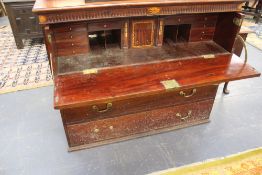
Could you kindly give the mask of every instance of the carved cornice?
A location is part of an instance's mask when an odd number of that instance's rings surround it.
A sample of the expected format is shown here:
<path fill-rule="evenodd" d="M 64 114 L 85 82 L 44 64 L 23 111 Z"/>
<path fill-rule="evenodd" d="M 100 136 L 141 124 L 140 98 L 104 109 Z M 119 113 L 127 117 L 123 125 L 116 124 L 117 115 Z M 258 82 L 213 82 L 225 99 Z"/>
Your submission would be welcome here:
<path fill-rule="evenodd" d="M 127 8 L 115 9 L 109 8 L 111 9 L 98 9 L 92 10 L 70 11 L 55 13 L 55 12 L 39 15 L 40 24 L 48 24 L 66 22 L 81 21 L 99 19 L 119 18 L 128 17 L 151 16 L 169 15 L 180 14 L 201 13 L 224 12 L 230 12 L 239 11 L 240 3 L 223 3 L 219 4 L 212 4 L 190 5 L 168 6 L 156 7 L 158 6 L 147 7 Z"/>

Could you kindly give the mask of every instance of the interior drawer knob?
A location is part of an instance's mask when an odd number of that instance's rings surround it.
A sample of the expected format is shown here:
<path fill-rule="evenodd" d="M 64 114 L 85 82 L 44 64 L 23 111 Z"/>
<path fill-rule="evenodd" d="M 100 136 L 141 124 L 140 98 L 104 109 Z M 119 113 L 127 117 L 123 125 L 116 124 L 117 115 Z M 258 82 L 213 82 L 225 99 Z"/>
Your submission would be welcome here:
<path fill-rule="evenodd" d="M 104 24 L 104 28 L 107 28 L 107 24 Z"/>
<path fill-rule="evenodd" d="M 70 36 L 71 40 L 73 37 L 71 34 Z"/>
<path fill-rule="evenodd" d="M 195 93 L 196 95 L 197 90 L 194 88 L 191 93 L 187 95 L 184 91 L 180 91 L 180 93 L 179 94 L 184 97 L 187 98 L 192 97 Z"/>
<path fill-rule="evenodd" d="M 176 113 L 177 118 L 178 117 L 183 121 L 184 121 L 191 117 L 192 112 L 193 111 L 189 110 L 186 116 L 182 116 L 181 113 Z"/>
<path fill-rule="evenodd" d="M 99 129 L 95 128 L 97 129 L 94 129 L 94 132 L 97 133 L 99 132 Z"/>
<path fill-rule="evenodd" d="M 107 103 L 106 108 L 104 109 L 100 109 L 95 105 L 92 107 L 94 111 L 101 113 L 107 112 L 108 111 L 112 108 L 113 104 L 111 103 Z"/>

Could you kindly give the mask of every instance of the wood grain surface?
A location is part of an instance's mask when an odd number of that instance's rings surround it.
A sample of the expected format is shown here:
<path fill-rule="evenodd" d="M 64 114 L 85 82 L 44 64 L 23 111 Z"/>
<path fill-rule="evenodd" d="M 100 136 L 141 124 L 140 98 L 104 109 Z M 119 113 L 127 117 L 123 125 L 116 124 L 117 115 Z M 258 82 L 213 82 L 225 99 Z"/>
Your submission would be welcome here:
<path fill-rule="evenodd" d="M 113 100 L 109 103 L 112 103 L 112 107 L 106 111 L 102 112 L 97 112 L 99 111 L 93 109 L 94 106 L 97 106 L 99 110 L 103 110 L 107 108 L 107 103 L 103 103 L 75 108 L 69 108 L 60 110 L 63 121 L 66 124 L 73 124 L 103 119 L 104 118 L 111 118 L 117 116 L 125 115 L 154 109 L 183 104 L 188 103 L 196 102 L 202 100 L 214 99 L 217 91 L 218 85 L 213 85 L 209 86 L 201 87 L 190 89 L 166 92 L 154 95 L 148 95 L 150 96 L 132 98 L 124 100 Z"/>
<path fill-rule="evenodd" d="M 68 142 L 70 147 L 72 147 L 86 144 L 90 144 L 89 147 L 93 146 L 96 142 L 95 146 L 112 142 L 109 140 L 113 139 L 115 143 L 117 141 L 123 140 L 123 136 L 126 139 L 134 138 L 144 136 L 146 132 L 147 135 L 159 132 L 158 130 L 163 131 L 173 130 L 175 126 L 192 125 L 199 123 L 199 121 L 206 121 L 209 117 L 213 104 L 214 100 L 206 100 L 204 101 L 177 106 L 173 106 L 159 109 L 153 109 L 148 111 L 111 118 L 104 119 L 91 122 L 84 122 L 80 124 L 66 125 L 64 127 L 67 132 Z M 102 141 L 102 143 L 98 142 Z"/>
<path fill-rule="evenodd" d="M 153 5 L 157 5 L 184 4 L 199 4 L 226 3 L 234 3 L 245 2 L 242 0 L 164 0 L 166 1 L 158 0 L 145 0 L 141 1 L 135 0 L 116 0 L 118 1 L 110 0 L 96 0 L 92 1 L 86 0 L 73 0 L 75 1 L 69 0 L 36 0 L 36 3 L 34 9 L 35 12 L 42 11 L 62 10 L 71 9 L 77 9 L 102 7 L 123 6 Z"/>
<path fill-rule="evenodd" d="M 55 78 L 55 85 L 54 104 L 55 108 L 62 109 L 60 108 L 74 107 L 108 101 L 115 99 L 115 100 L 126 99 L 134 97 L 160 93 L 166 91 L 164 87 L 161 83 L 161 81 L 175 79 L 179 84 L 181 89 L 209 85 L 229 81 L 259 76 L 261 74 L 252 67 L 247 64 L 237 56 L 222 55 L 212 59 L 205 59 L 202 57 L 196 59 L 164 61 L 160 63 L 155 63 L 136 66 L 121 67 L 117 68 L 99 70 L 97 74 L 93 74 L 85 75 L 81 73 L 66 75 L 60 75 Z"/>

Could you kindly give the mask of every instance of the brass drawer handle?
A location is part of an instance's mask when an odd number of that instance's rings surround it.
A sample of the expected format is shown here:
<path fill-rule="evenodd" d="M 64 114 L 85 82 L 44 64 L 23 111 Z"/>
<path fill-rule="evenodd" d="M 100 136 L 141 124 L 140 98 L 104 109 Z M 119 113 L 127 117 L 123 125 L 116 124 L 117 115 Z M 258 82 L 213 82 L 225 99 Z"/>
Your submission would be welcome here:
<path fill-rule="evenodd" d="M 178 116 L 182 121 L 186 121 L 185 120 L 191 117 L 192 112 L 193 111 L 189 110 L 187 115 L 183 117 L 180 113 L 176 113 L 177 118 Z"/>
<path fill-rule="evenodd" d="M 106 109 L 99 110 L 99 108 L 95 105 L 92 107 L 94 111 L 95 110 L 97 112 L 102 113 L 106 112 L 112 108 L 113 104 L 111 103 L 107 103 Z"/>
<path fill-rule="evenodd" d="M 187 98 L 192 97 L 195 93 L 196 95 L 197 90 L 195 88 L 193 89 L 191 94 L 187 95 L 186 94 L 184 91 L 180 91 L 180 93 L 179 94 L 184 97 Z"/>

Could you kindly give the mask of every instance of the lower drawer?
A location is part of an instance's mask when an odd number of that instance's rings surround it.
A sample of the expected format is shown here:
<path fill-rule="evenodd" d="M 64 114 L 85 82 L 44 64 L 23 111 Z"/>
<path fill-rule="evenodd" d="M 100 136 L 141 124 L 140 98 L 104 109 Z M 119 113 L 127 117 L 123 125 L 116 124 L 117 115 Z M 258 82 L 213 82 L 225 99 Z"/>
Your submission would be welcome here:
<path fill-rule="evenodd" d="M 215 97 L 218 85 L 210 85 L 212 86 L 198 87 L 196 88 L 183 90 L 166 92 L 162 94 L 153 95 L 145 97 L 139 97 L 130 99 L 114 101 L 107 102 L 103 103 L 99 103 L 92 105 L 88 105 L 81 107 L 73 108 L 61 109 L 61 113 L 64 123 L 70 124 L 94 120 L 101 118 L 107 118 L 121 115 L 125 115 L 143 111 L 150 110 L 163 107 L 178 105 L 191 102 L 209 99 L 214 99 Z"/>
<path fill-rule="evenodd" d="M 72 149 L 77 149 L 91 147 L 100 145 L 143 136 L 161 132 L 193 125 L 201 123 L 208 121 L 209 117 L 213 104 L 214 100 L 206 100 L 203 101 L 182 105 L 163 108 L 127 115 L 116 117 L 87 122 L 79 124 L 68 125 L 64 125 L 68 140 L 69 145 Z"/>

